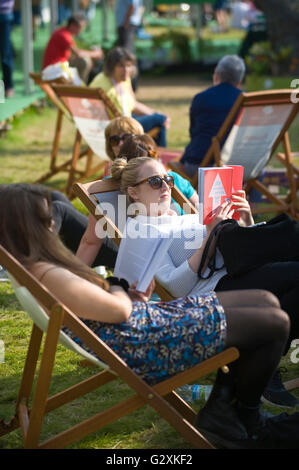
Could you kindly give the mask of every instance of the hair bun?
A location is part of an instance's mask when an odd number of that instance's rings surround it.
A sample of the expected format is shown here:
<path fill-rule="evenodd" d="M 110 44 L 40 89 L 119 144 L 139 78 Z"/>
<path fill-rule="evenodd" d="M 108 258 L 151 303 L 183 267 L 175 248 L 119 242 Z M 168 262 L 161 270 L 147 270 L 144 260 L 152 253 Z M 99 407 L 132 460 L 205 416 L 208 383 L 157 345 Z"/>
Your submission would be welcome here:
<path fill-rule="evenodd" d="M 122 157 L 120 158 L 116 158 L 112 163 L 110 171 L 111 171 L 111 175 L 114 180 L 119 181 L 121 180 L 122 174 L 128 163 L 126 158 Z"/>

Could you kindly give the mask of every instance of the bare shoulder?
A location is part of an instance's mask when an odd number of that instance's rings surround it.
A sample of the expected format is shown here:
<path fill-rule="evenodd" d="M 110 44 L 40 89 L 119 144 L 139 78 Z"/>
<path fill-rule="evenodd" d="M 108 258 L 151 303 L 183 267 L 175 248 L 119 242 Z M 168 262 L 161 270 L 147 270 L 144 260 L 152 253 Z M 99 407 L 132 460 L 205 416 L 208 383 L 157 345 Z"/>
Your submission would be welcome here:
<path fill-rule="evenodd" d="M 73 277 L 77 277 L 77 276 L 65 268 L 56 265 L 52 263 L 46 262 L 36 262 L 30 269 L 30 271 L 37 279 L 42 280 L 47 276 L 47 278 L 55 276 L 55 278 L 64 279 L 68 278 L 69 279 Z"/>

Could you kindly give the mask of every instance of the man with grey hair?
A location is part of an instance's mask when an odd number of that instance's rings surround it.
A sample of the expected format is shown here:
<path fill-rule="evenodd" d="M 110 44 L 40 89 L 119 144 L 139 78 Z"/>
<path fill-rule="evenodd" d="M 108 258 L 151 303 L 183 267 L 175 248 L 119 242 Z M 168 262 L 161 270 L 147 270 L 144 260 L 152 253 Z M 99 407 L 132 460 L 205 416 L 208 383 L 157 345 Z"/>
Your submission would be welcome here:
<path fill-rule="evenodd" d="M 204 91 L 199 93 L 193 98 L 190 109 L 190 142 L 187 146 L 181 159 L 186 173 L 191 177 L 195 174 L 199 166 L 210 146 L 213 138 L 219 130 L 237 98 L 241 92 L 240 87 L 245 74 L 245 65 L 243 59 L 235 55 L 225 55 L 218 63 L 214 71 L 213 78 L 213 86 Z"/>

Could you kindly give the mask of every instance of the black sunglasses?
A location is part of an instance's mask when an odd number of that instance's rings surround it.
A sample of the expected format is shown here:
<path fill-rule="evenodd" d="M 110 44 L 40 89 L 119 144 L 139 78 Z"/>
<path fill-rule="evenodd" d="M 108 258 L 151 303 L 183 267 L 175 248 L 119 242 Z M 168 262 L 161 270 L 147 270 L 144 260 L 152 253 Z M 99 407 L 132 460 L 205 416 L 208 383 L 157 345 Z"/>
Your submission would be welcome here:
<path fill-rule="evenodd" d="M 135 186 L 142 184 L 144 182 L 148 182 L 152 189 L 159 189 L 162 187 L 163 181 L 170 187 L 168 188 L 173 188 L 174 186 L 174 180 L 173 176 L 169 175 L 165 175 L 164 177 L 158 176 L 154 176 L 146 178 L 142 180 L 134 185 Z"/>
<path fill-rule="evenodd" d="M 120 135 L 113 135 L 109 137 L 109 143 L 112 145 L 110 146 L 115 146 L 119 145 L 120 141 L 124 141 L 129 137 L 133 136 L 134 134 L 129 133 L 125 133 L 125 134 L 118 136 Z"/>

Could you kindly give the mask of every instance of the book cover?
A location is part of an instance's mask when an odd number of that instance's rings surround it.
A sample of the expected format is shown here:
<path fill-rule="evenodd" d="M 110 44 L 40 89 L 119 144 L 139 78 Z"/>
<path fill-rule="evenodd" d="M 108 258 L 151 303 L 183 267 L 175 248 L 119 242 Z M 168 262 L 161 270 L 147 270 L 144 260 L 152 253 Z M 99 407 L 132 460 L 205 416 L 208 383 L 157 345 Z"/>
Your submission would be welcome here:
<path fill-rule="evenodd" d="M 233 194 L 237 191 L 242 190 L 243 186 L 243 181 L 244 167 L 240 165 L 230 165 L 229 167 L 233 169 L 232 186 L 232 194 Z M 240 219 L 240 215 L 238 212 L 234 212 L 233 216 L 232 217 L 233 219 L 238 220 Z"/>
<path fill-rule="evenodd" d="M 227 200 L 230 200 L 232 193 L 242 188 L 243 178 L 243 166 L 225 166 L 223 167 L 214 167 L 198 168 L 198 184 L 199 206 L 199 217 L 200 223 L 205 225 L 211 223 L 215 215 L 216 209 Z M 236 213 L 233 217 L 237 218 L 240 216 Z"/>

